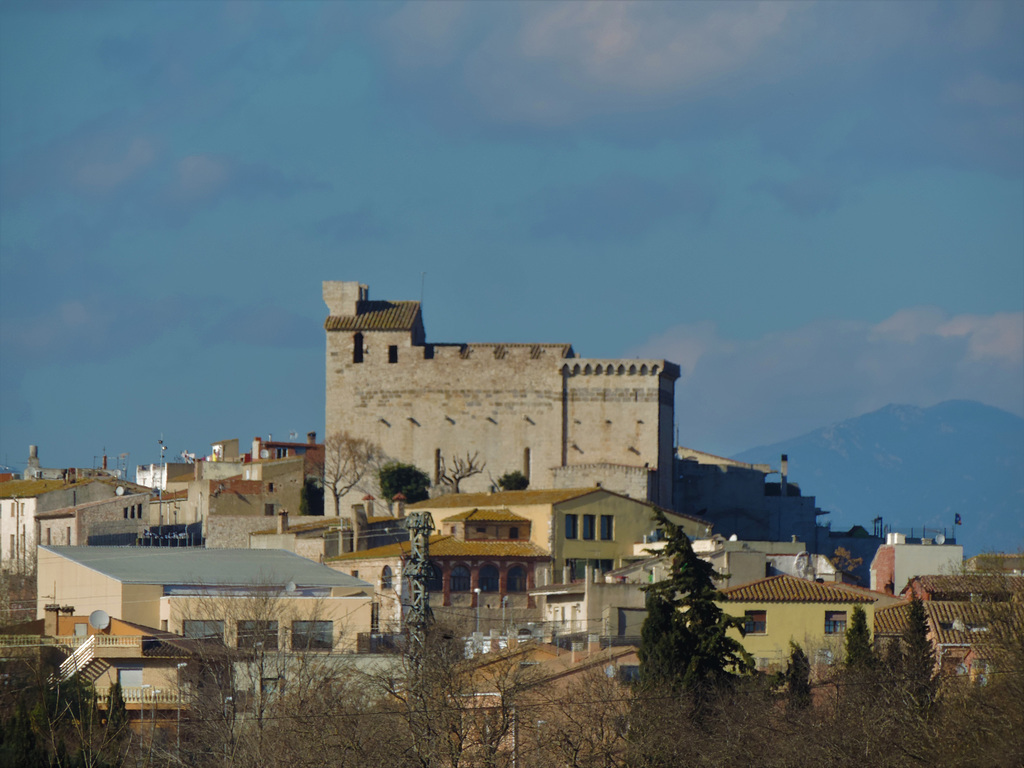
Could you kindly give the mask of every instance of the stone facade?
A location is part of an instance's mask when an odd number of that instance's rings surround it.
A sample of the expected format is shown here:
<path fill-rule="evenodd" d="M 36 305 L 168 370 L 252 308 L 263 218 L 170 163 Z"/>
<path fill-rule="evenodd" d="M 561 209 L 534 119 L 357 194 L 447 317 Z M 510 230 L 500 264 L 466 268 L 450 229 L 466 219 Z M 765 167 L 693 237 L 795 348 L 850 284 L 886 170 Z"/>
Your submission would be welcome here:
<path fill-rule="evenodd" d="M 680 376 L 678 366 L 663 360 L 612 360 L 580 359 L 569 344 L 427 344 L 419 302 L 370 301 L 367 286 L 350 282 L 324 282 L 323 295 L 330 314 L 326 321 L 326 424 L 328 436 L 345 430 L 378 443 L 390 457 L 415 464 L 438 483 L 443 461 L 451 462 L 452 457 L 477 454 L 487 470 L 463 482 L 462 491 L 487 491 L 493 479 L 513 470 L 524 472 L 534 488 L 554 488 L 557 468 L 607 464 L 649 472 L 645 499 L 671 506 L 675 380 Z M 630 479 L 628 491 L 636 492 L 637 484 Z"/>

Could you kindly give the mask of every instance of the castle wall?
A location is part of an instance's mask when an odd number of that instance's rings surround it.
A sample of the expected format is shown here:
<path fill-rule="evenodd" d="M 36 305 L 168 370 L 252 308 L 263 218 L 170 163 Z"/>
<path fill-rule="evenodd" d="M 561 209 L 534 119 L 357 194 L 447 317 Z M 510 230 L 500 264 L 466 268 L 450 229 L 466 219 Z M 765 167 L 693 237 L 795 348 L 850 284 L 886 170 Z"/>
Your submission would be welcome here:
<path fill-rule="evenodd" d="M 360 315 L 328 318 L 326 348 L 326 426 L 328 436 L 344 430 L 377 442 L 390 457 L 415 464 L 438 483 L 441 459 L 478 454 L 487 469 L 462 483 L 461 491 L 486 491 L 500 475 L 519 469 L 530 478 L 533 489 L 555 487 L 554 468 L 573 465 L 616 464 L 657 470 L 661 466 L 671 468 L 674 388 L 678 367 L 659 360 L 590 360 L 577 358 L 569 344 L 426 344 L 417 306 L 408 328 L 372 327 L 377 320 L 360 325 Z M 333 313 L 335 309 L 387 304 L 369 301 L 363 290 L 358 301 L 349 299 L 358 292 L 325 282 L 324 295 Z M 651 499 L 667 505 L 671 503 L 671 470 L 658 474 L 650 492 Z"/>

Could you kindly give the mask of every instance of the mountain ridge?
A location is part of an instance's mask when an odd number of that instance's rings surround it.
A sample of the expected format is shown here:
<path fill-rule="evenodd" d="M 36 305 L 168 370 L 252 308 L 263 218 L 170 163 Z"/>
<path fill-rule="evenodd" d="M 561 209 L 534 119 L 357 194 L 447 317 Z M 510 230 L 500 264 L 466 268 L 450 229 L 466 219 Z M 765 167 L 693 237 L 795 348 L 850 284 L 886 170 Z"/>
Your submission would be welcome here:
<path fill-rule="evenodd" d="M 945 529 L 946 535 L 955 535 L 968 556 L 984 551 L 1015 551 L 1024 549 L 1024 418 L 990 405 L 968 400 L 949 400 L 927 407 L 896 403 L 785 440 L 748 449 L 730 458 L 751 463 L 777 463 L 780 453 L 789 455 L 789 474 L 806 495 L 815 495 L 819 507 L 832 513 L 822 519 L 838 530 L 859 524 L 871 530 L 871 521 L 878 516 L 895 530 Z M 959 514 L 964 525 L 954 527 L 954 517 Z"/>

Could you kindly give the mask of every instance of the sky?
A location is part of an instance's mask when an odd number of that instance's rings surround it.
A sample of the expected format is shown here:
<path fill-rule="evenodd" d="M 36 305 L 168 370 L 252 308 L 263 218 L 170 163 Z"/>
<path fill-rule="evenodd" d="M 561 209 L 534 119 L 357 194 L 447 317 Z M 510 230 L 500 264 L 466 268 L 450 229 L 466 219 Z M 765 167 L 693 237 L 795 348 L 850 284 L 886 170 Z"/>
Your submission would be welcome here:
<path fill-rule="evenodd" d="M 726 456 L 896 403 L 927 406 L 949 399 L 974 399 L 1024 416 L 1024 15 L 1024 2 L 501 3 L 68 2 L 8 0 L 0 5 L 0 464 L 22 471 L 32 443 L 44 466 L 93 466 L 104 453 L 136 466 L 184 451 L 207 454 L 213 441 L 324 432 L 323 280 L 359 280 L 375 299 L 423 299 L 428 341 L 570 342 L 583 357 L 662 357 L 681 364 L 677 395 L 678 443 Z"/>

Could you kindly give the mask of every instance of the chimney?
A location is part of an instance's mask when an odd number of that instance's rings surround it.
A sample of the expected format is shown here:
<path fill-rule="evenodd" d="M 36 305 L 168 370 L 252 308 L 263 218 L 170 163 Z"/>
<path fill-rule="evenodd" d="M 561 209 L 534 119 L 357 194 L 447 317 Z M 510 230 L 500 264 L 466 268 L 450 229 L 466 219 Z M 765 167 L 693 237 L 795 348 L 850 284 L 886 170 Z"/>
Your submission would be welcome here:
<path fill-rule="evenodd" d="M 44 636 L 55 637 L 58 633 L 58 619 L 60 611 L 60 605 L 55 604 L 48 604 L 44 606 Z"/>
<path fill-rule="evenodd" d="M 278 514 L 277 529 L 277 534 L 282 534 L 287 532 L 289 528 L 288 518 L 288 514 L 287 510 L 282 508 Z"/>
<path fill-rule="evenodd" d="M 566 564 L 563 568 L 563 582 L 561 583 L 567 584 L 571 583 L 571 568 Z"/>
<path fill-rule="evenodd" d="M 787 495 L 788 471 L 788 454 L 781 454 L 780 471 L 780 494 L 784 499 Z"/>
<path fill-rule="evenodd" d="M 104 454 L 102 457 L 102 468 L 103 470 L 107 470 L 108 466 L 108 457 Z"/>
<path fill-rule="evenodd" d="M 400 492 L 393 497 L 394 507 L 394 516 L 400 519 L 405 519 L 406 496 Z"/>
<path fill-rule="evenodd" d="M 259 435 L 253 438 L 252 445 L 252 460 L 255 461 L 259 460 L 261 458 L 260 454 L 262 439 Z"/>
<path fill-rule="evenodd" d="M 375 517 L 374 502 L 374 497 L 368 493 L 363 499 L 365 512 L 367 517 Z"/>
<path fill-rule="evenodd" d="M 307 433 L 307 443 L 310 445 L 316 445 L 316 431 L 312 431 Z"/>

